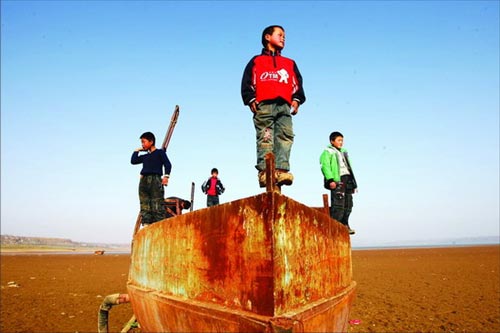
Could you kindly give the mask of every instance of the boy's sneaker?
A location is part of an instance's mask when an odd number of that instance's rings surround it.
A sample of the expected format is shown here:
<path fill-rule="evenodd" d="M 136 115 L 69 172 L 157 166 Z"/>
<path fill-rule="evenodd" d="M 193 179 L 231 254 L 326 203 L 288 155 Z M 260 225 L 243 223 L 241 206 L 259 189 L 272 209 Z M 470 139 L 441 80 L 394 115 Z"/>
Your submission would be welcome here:
<path fill-rule="evenodd" d="M 265 170 L 263 171 L 259 171 L 258 175 L 259 185 L 261 188 L 266 187 L 266 174 Z"/>
<path fill-rule="evenodd" d="M 293 175 L 289 172 L 285 170 L 279 170 L 276 172 L 277 184 L 278 186 L 285 185 L 291 185 L 293 182 Z"/>

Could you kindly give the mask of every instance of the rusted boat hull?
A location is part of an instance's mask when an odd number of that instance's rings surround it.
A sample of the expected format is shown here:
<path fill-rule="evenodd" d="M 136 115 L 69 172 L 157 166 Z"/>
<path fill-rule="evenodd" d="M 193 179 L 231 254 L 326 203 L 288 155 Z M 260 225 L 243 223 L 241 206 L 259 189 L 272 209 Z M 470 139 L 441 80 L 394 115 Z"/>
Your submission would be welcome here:
<path fill-rule="evenodd" d="M 351 253 L 350 240 L 346 228 L 319 210 L 310 208 L 276 192 L 267 192 L 256 196 L 197 211 L 165 220 L 142 229 L 134 236 L 131 267 L 127 286 L 133 309 L 143 331 L 148 332 L 325 332 L 347 331 L 347 322 L 350 308 L 354 295 L 355 284 L 352 280 Z"/>

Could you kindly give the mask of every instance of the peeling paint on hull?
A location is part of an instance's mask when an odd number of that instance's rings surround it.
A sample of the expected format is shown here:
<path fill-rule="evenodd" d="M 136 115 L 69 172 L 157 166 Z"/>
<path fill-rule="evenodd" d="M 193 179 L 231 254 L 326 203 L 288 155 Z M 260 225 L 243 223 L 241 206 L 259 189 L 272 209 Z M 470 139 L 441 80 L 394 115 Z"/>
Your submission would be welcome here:
<path fill-rule="evenodd" d="M 295 332 L 346 331 L 349 311 L 354 295 L 355 283 L 352 279 L 350 239 L 346 228 L 319 210 L 310 208 L 276 192 L 266 193 L 178 216 L 156 223 L 141 230 L 134 236 L 131 267 L 127 286 L 133 309 L 143 331 L 148 332 L 240 332 Z"/>

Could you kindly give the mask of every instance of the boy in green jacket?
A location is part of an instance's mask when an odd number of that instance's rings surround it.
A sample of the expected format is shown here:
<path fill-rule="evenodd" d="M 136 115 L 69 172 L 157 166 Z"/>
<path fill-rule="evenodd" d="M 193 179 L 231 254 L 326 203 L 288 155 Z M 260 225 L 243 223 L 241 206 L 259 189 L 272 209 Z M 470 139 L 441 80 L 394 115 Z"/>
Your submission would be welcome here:
<path fill-rule="evenodd" d="M 343 148 L 343 135 L 339 132 L 332 132 L 329 138 L 331 143 L 323 152 L 320 157 L 321 170 L 324 177 L 324 187 L 331 191 L 331 199 L 330 216 L 334 219 L 345 225 L 348 229 L 350 234 L 356 233 L 349 226 L 348 220 L 353 206 L 353 200 L 352 195 L 355 191 L 357 187 L 356 181 L 351 166 L 347 150 Z"/>

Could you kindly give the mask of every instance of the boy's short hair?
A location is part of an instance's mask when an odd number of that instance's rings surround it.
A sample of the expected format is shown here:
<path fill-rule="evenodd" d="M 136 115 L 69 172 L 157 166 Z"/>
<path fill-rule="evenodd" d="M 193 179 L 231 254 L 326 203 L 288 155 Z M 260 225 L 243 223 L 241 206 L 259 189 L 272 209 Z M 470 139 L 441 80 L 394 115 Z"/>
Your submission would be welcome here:
<path fill-rule="evenodd" d="M 283 30 L 284 32 L 284 28 L 282 26 L 278 25 L 272 25 L 265 28 L 262 33 L 262 44 L 264 48 L 266 48 L 268 43 L 266 39 L 265 40 L 265 35 L 269 34 L 270 36 L 273 33 L 275 28 L 279 28 Z"/>
<path fill-rule="evenodd" d="M 149 132 L 147 132 L 143 133 L 140 137 L 140 139 L 144 139 L 143 138 L 147 140 L 152 142 L 154 146 L 155 144 L 155 137 L 153 133 Z"/>
<path fill-rule="evenodd" d="M 336 131 L 334 132 L 332 132 L 329 137 L 330 141 L 334 141 L 338 136 L 339 138 L 339 136 L 343 138 L 344 137 L 340 132 Z"/>
<path fill-rule="evenodd" d="M 218 169 L 216 168 L 212 168 L 211 173 L 212 175 L 214 172 L 218 174 Z"/>

